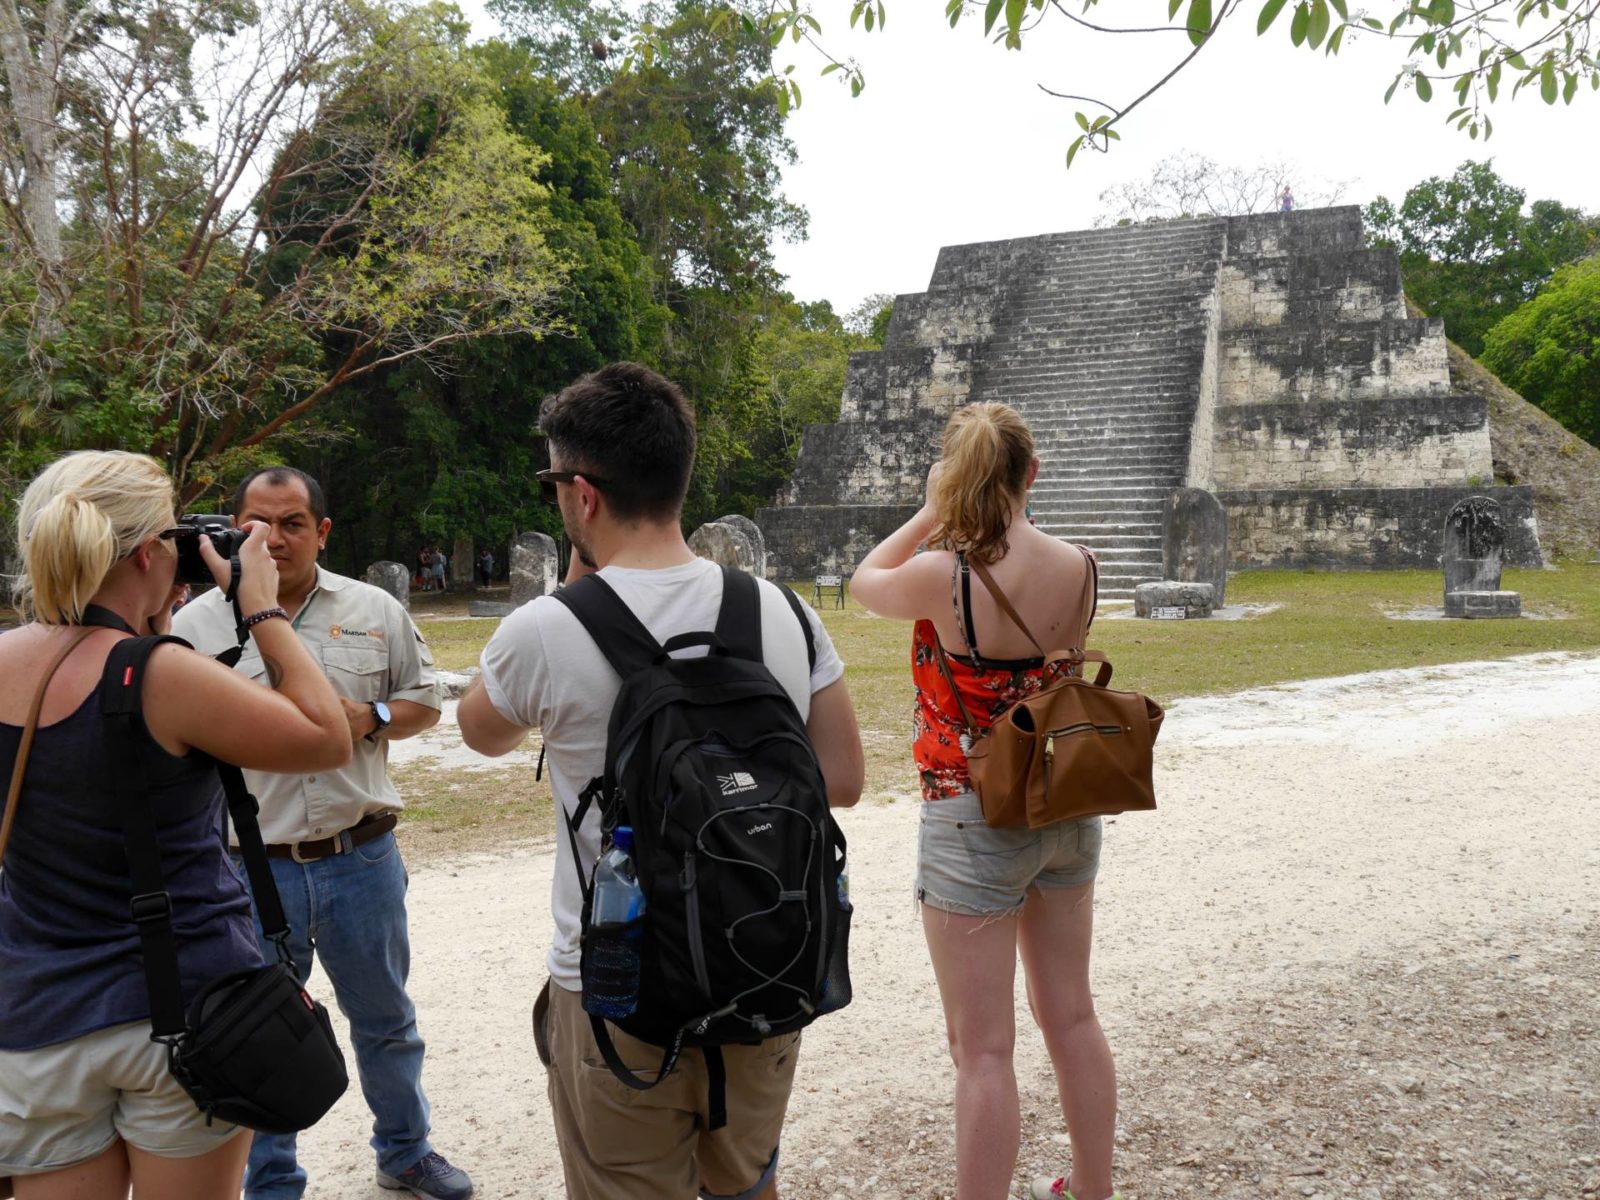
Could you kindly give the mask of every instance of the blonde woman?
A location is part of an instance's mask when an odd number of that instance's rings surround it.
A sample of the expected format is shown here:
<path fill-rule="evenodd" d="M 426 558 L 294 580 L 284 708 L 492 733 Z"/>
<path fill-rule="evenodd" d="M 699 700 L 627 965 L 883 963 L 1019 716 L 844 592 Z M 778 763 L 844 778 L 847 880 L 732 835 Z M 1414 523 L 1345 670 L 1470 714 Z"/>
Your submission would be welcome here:
<path fill-rule="evenodd" d="M 134 1198 L 237 1199 L 250 1139 L 242 1129 L 207 1122 L 167 1069 L 165 1046 L 154 1044 L 115 793 L 104 784 L 108 757 L 97 693 L 104 662 L 116 641 L 134 634 L 166 633 L 177 596 L 173 485 L 161 466 L 148 456 L 86 451 L 57 460 L 26 489 L 16 524 L 24 571 L 18 583 L 18 609 L 28 624 L 0 638 L 0 781 L 11 781 L 32 699 L 49 676 L 17 803 L 3 815 L 11 830 L 0 873 L 0 1177 L 11 1176 L 17 1200 Z M 223 841 L 223 798 L 213 758 L 268 771 L 328 769 L 343 764 L 350 752 L 348 726 L 333 690 L 276 606 L 277 572 L 260 525 L 241 548 L 240 608 L 247 617 L 268 613 L 250 627 L 276 688 L 262 688 L 180 644 L 161 645 L 151 657 L 144 696 L 145 760 L 173 912 L 184 1004 L 213 977 L 261 963 L 247 893 Z M 204 540 L 201 550 L 218 581 L 228 580 L 229 567 Z"/>
<path fill-rule="evenodd" d="M 1089 982 L 1093 886 L 1102 842 L 1099 817 L 1036 831 L 988 828 L 970 786 L 962 741 L 963 723 L 952 681 L 979 726 L 1042 685 L 1043 663 L 1035 647 L 982 586 L 965 585 L 961 559 L 982 562 L 1045 649 L 1083 647 L 1092 613 L 1084 609 L 1088 553 L 1037 530 L 1026 518 L 1026 498 L 1039 466 L 1030 432 L 1015 410 L 988 402 L 959 409 L 944 430 L 942 457 L 929 473 L 926 502 L 915 516 L 867 555 L 851 580 L 854 597 L 878 615 L 913 620 L 914 752 L 923 792 L 916 889 L 956 1070 L 957 1200 L 997 1200 L 1008 1196 L 1019 1145 L 1019 1103 L 1013 1064 L 1015 966 L 1020 951 L 1031 1010 L 1051 1056 L 1072 1149 L 1071 1174 L 1033 1183 L 1037 1200 L 1104 1200 L 1111 1195 L 1116 1096 L 1114 1064 L 1094 1008 Z M 939 665 L 941 646 L 948 653 L 949 679 Z"/>

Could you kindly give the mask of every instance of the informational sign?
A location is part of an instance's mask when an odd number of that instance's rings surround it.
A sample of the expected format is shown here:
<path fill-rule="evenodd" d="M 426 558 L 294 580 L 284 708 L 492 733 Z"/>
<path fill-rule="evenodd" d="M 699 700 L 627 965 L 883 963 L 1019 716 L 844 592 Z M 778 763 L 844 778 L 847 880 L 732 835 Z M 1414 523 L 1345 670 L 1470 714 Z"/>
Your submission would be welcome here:
<path fill-rule="evenodd" d="M 1165 606 L 1151 608 L 1150 618 L 1158 620 L 1184 620 L 1187 616 L 1187 608 L 1183 606 Z"/>

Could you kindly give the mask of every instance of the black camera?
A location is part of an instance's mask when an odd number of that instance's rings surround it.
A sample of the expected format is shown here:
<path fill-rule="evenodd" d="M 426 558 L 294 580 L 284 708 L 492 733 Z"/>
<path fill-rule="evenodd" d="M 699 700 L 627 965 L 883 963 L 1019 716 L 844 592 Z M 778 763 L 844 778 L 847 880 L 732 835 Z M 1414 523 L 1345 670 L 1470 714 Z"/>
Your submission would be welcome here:
<path fill-rule="evenodd" d="M 196 514 L 180 518 L 176 528 L 163 535 L 174 541 L 178 555 L 176 582 L 194 585 L 214 584 L 214 578 L 200 552 L 200 537 L 206 537 L 224 560 L 236 557 L 249 535 L 249 531 L 233 528 L 230 518 L 224 515 Z"/>

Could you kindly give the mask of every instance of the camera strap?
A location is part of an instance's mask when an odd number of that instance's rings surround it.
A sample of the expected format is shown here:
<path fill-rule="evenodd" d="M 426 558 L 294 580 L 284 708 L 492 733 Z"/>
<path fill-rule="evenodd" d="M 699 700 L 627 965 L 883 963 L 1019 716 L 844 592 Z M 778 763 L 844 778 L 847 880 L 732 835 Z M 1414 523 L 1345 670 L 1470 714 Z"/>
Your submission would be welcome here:
<path fill-rule="evenodd" d="M 231 578 L 223 597 L 231 604 L 235 622 L 236 645 L 216 655 L 214 660 L 231 669 L 236 666 L 242 655 L 249 638 L 249 630 L 245 623 L 238 597 L 238 590 L 242 577 L 242 562 L 236 553 L 230 558 Z"/>
<path fill-rule="evenodd" d="M 153 636 L 128 638 L 114 645 L 105 665 L 100 686 L 101 712 L 108 722 L 111 783 L 119 801 L 124 844 L 132 884 L 131 913 L 139 934 L 154 1039 L 171 1040 L 186 1032 L 171 901 L 161 863 L 161 852 L 145 767 L 144 742 L 149 735 L 142 716 L 142 687 L 146 663 L 155 648 L 166 641 L 188 646 L 179 638 Z M 288 926 L 257 822 L 258 806 L 236 765 L 216 762 L 262 929 L 275 944 L 280 962 L 293 966 L 287 944 Z"/>

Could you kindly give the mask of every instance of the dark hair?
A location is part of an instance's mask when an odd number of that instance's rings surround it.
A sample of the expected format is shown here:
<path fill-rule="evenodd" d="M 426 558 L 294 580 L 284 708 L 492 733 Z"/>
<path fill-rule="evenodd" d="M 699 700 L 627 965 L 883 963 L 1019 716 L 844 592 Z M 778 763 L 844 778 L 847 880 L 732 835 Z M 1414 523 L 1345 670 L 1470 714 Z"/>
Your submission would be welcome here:
<path fill-rule="evenodd" d="M 300 469 L 280 464 L 259 469 L 246 476 L 237 486 L 232 501 L 232 513 L 236 519 L 242 514 L 250 485 L 263 478 L 271 486 L 282 486 L 296 479 L 303 484 L 307 495 L 312 516 L 318 524 L 326 517 L 326 505 L 323 491 L 316 479 Z"/>
<path fill-rule="evenodd" d="M 603 485 L 602 492 L 618 520 L 670 520 L 679 516 L 688 489 L 696 447 L 695 419 L 691 404 L 676 385 L 644 366 L 620 361 L 583 376 L 541 405 L 539 429 L 559 451 L 568 469 L 593 472 Z"/>

